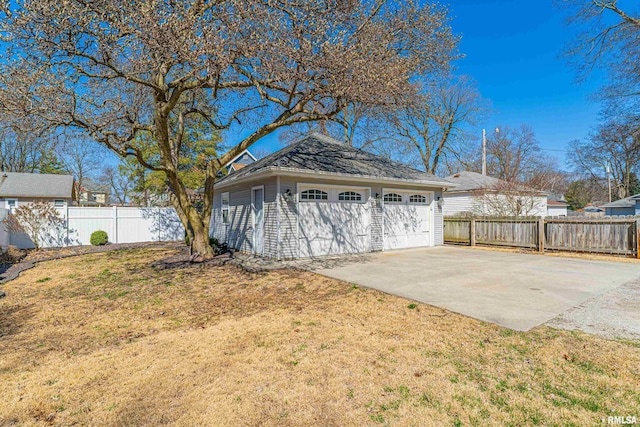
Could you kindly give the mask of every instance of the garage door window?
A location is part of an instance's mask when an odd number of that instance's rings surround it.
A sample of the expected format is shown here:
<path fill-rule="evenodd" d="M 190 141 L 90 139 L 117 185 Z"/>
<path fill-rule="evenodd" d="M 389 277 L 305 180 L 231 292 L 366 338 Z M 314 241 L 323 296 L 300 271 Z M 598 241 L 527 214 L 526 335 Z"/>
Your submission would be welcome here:
<path fill-rule="evenodd" d="M 352 191 L 345 191 L 347 192 L 343 192 L 339 193 L 338 200 L 341 201 L 362 201 L 362 195 L 359 193 Z"/>
<path fill-rule="evenodd" d="M 385 203 L 401 203 L 402 201 L 402 197 L 400 194 L 394 193 L 387 193 L 389 194 L 385 194 L 383 199 Z"/>
<path fill-rule="evenodd" d="M 410 198 L 409 202 L 412 204 L 427 204 L 427 200 L 425 196 L 421 195 L 411 195 Z"/>
<path fill-rule="evenodd" d="M 309 189 L 311 190 L 306 190 L 301 193 L 301 200 L 328 200 L 328 193 L 324 191 L 316 189 Z"/>

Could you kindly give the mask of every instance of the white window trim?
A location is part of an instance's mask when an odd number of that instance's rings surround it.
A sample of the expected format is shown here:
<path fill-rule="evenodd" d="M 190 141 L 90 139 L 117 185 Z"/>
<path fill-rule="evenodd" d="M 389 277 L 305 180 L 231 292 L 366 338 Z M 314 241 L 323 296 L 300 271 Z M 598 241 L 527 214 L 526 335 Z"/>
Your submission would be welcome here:
<path fill-rule="evenodd" d="M 415 194 L 411 194 L 409 197 L 408 203 L 411 205 L 428 205 L 430 199 L 428 195 L 417 193 Z M 411 201 L 411 197 L 412 198 L 416 196 L 421 197 L 425 199 L 424 202 L 419 202 Z"/>
<path fill-rule="evenodd" d="M 401 192 L 391 191 L 389 192 L 384 192 L 382 198 L 383 203 L 391 205 L 401 205 L 405 204 L 405 194 L 404 196 Z M 392 195 L 398 195 L 400 196 L 400 200 L 394 201 L 389 201 L 385 200 L 386 195 L 387 196 L 394 194 Z"/>
<path fill-rule="evenodd" d="M 338 194 L 338 201 L 341 202 L 362 202 L 363 198 L 363 194 L 359 192 L 351 190 L 347 190 L 343 191 L 339 191 Z M 340 198 L 344 193 L 346 195 L 343 197 L 349 197 L 342 200 Z M 356 197 L 358 198 L 353 198 Z"/>
<path fill-rule="evenodd" d="M 302 203 L 316 202 L 327 203 L 355 203 L 364 204 L 369 201 L 371 193 L 371 187 L 343 185 L 320 184 L 308 183 L 297 183 L 297 200 Z M 324 191 L 328 193 L 328 199 L 326 200 L 302 199 L 302 191 L 311 190 L 313 189 Z M 361 198 L 361 201 L 351 200 L 339 200 L 339 193 L 350 191 L 360 194 Z"/>
<path fill-rule="evenodd" d="M 329 192 L 325 189 L 315 188 L 310 188 L 304 190 L 300 192 L 300 200 L 303 201 L 330 202 L 330 196 Z M 311 192 L 313 190 L 313 198 L 307 198 L 303 197 L 304 193 Z M 316 196 L 320 196 L 320 198 L 315 198 Z M 312 196 L 310 193 L 309 196 Z"/>
<path fill-rule="evenodd" d="M 263 244 L 262 251 L 260 255 L 264 254 L 264 248 L 265 238 L 264 229 L 266 224 L 265 213 L 265 187 L 266 186 L 262 185 L 251 187 L 251 205 L 252 231 L 252 245 L 255 254 L 256 242 L 256 235 L 255 231 L 256 227 L 256 220 L 255 197 L 255 190 L 262 190 L 262 208 L 263 220 L 262 224 L 263 230 Z"/>
<path fill-rule="evenodd" d="M 224 192 L 222 193 L 221 194 L 221 203 L 222 221 L 224 225 L 229 225 L 230 223 L 230 196 L 229 192 Z M 225 210 L 227 214 L 226 218 L 226 222 L 225 219 L 225 214 L 224 216 Z M 225 203 L 225 194 L 226 196 L 226 206 Z"/>
<path fill-rule="evenodd" d="M 19 199 L 15 198 L 6 198 L 5 201 L 5 206 L 7 210 L 11 211 L 10 201 L 11 203 L 11 201 L 15 202 L 14 208 L 12 209 L 17 209 L 19 206 Z"/>

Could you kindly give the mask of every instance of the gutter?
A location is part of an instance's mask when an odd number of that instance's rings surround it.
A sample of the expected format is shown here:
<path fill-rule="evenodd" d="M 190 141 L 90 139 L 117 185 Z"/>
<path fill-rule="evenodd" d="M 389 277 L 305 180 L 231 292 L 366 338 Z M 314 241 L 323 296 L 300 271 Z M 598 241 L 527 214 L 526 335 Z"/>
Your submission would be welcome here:
<path fill-rule="evenodd" d="M 410 184 L 422 186 L 445 188 L 452 188 L 457 186 L 457 184 L 443 180 L 423 180 L 407 179 L 388 177 L 380 177 L 357 174 L 349 174 L 319 171 L 314 171 L 292 168 L 270 166 L 257 172 L 236 178 L 231 176 L 213 185 L 215 189 L 221 189 L 232 186 L 237 185 L 246 181 L 252 181 L 260 178 L 274 176 L 285 176 L 322 178 L 328 180 L 343 180 L 347 179 L 362 182 L 371 182 L 397 184 Z"/>

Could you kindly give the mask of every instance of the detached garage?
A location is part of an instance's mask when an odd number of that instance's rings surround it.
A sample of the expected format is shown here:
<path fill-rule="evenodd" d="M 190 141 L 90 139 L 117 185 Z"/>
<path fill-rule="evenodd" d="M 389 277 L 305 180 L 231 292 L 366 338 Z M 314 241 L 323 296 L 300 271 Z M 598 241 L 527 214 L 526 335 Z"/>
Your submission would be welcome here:
<path fill-rule="evenodd" d="M 443 230 L 441 197 L 444 189 L 456 185 L 448 181 L 341 143 L 323 135 L 312 134 L 292 145 L 227 176 L 216 183 L 212 225 L 212 236 L 238 250 L 277 259 L 292 259 L 430 246 L 442 244 Z"/>

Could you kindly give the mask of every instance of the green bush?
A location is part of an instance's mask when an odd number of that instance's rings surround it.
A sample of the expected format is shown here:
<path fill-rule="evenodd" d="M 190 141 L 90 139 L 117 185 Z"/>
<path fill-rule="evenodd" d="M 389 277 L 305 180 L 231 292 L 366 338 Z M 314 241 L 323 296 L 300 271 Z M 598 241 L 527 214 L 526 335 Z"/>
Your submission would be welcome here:
<path fill-rule="evenodd" d="M 90 243 L 95 246 L 106 245 L 108 242 L 108 236 L 106 232 L 101 230 L 99 230 L 92 233 L 90 239 Z"/>

